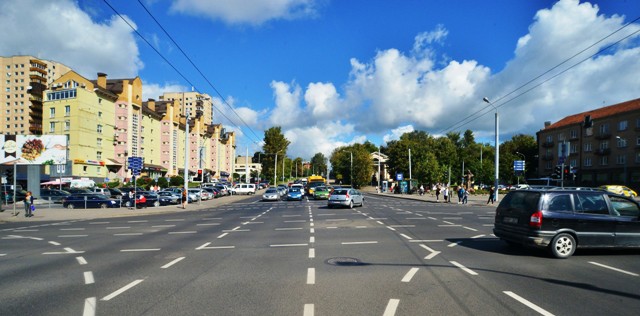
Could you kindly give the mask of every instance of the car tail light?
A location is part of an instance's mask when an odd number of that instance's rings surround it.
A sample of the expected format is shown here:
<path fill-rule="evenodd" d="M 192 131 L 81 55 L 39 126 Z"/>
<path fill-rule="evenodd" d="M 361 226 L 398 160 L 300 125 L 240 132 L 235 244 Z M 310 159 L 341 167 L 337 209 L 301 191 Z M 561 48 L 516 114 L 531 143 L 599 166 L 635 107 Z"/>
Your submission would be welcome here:
<path fill-rule="evenodd" d="M 541 211 L 537 211 L 531 215 L 529 225 L 530 227 L 539 228 L 541 227 L 543 218 L 543 215 Z"/>
<path fill-rule="evenodd" d="M 345 194 L 345 199 L 347 199 L 348 200 L 349 198 L 349 194 L 347 194 L 349 193 Z"/>

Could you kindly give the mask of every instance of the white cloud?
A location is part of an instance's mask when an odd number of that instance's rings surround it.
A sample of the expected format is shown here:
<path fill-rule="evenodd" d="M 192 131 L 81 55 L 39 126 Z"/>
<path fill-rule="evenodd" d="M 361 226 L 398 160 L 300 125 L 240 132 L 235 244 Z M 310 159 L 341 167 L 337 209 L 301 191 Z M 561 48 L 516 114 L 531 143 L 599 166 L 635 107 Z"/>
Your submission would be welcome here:
<path fill-rule="evenodd" d="M 294 158 L 299 156 L 304 158 L 309 159 L 317 153 L 321 151 L 328 159 L 332 151 L 337 147 L 344 146 L 352 143 L 356 140 L 349 141 L 345 140 L 345 136 L 354 132 L 354 125 L 347 123 L 342 123 L 337 121 L 324 124 L 307 127 L 298 127 L 287 130 L 283 132 L 284 136 L 291 142 L 288 152 L 288 156 Z M 359 136 L 357 139 L 362 140 Z"/>
<path fill-rule="evenodd" d="M 315 0 L 272 0 L 268 1 L 260 0 L 175 0 L 170 8 L 175 12 L 179 12 L 183 14 L 205 16 L 214 20 L 220 20 L 228 24 L 244 24 L 259 25 L 269 20 L 288 19 L 294 19 L 311 16 L 315 14 L 317 5 Z"/>
<path fill-rule="evenodd" d="M 115 16 L 103 23 L 95 23 L 88 14 L 80 9 L 75 1 L 67 0 L 48 1 L 30 0 L 22 1 L 0 1 L 0 29 L 5 36 L 0 36 L 0 55 L 4 56 L 19 55 L 31 55 L 41 58 L 60 62 L 70 67 L 89 79 L 94 79 L 99 71 L 108 74 L 110 78 L 134 77 L 143 66 L 135 40 L 132 29 L 119 18 Z"/>
<path fill-rule="evenodd" d="M 330 119 L 338 115 L 342 115 L 340 97 L 337 92 L 335 87 L 330 83 L 310 83 L 306 90 L 304 98 L 310 113 L 316 119 Z"/>
<path fill-rule="evenodd" d="M 302 89 L 297 84 L 293 83 L 292 85 L 282 82 L 272 81 L 271 86 L 274 92 L 275 103 L 275 107 L 271 113 L 269 120 L 272 126 L 280 126 L 284 128 L 296 127 L 302 125 L 302 120 L 304 117 L 302 114 L 302 110 L 300 106 Z"/>
<path fill-rule="evenodd" d="M 395 129 L 392 129 L 391 132 L 383 136 L 383 140 L 385 143 L 389 143 L 391 141 L 395 140 L 399 140 L 400 136 L 404 135 L 403 134 L 412 132 L 416 129 L 411 125 L 405 125 L 407 126 L 402 126 Z"/>

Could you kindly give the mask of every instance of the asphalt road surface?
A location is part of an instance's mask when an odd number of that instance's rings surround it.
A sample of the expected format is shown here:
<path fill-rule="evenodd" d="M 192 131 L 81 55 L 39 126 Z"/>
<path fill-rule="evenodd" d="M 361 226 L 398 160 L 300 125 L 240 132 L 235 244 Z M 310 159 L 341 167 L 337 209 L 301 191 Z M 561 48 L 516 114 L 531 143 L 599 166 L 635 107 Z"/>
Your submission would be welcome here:
<path fill-rule="evenodd" d="M 204 211 L 167 213 L 147 216 L 49 222 L 5 223 L 0 225 L 0 315 L 410 315 L 637 315 L 640 308 L 640 251 L 579 251 L 567 260 L 552 259 L 545 251 L 509 247 L 492 235 L 494 207 L 429 203 L 383 196 L 366 195 L 364 207 L 350 209 L 328 209 L 325 201 L 298 201 L 260 202 L 258 196 Z"/>

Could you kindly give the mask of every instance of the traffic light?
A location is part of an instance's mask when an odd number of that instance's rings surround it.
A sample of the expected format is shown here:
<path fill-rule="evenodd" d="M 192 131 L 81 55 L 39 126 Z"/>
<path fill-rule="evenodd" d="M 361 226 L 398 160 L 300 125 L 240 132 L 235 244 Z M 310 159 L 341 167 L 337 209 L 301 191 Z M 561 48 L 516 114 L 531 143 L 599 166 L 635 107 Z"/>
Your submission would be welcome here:
<path fill-rule="evenodd" d="M 571 167 L 567 165 L 568 166 L 564 166 L 564 170 L 563 171 L 565 180 L 566 179 L 570 178 L 569 177 Z"/>
<path fill-rule="evenodd" d="M 552 178 L 560 178 L 560 177 L 562 173 L 562 166 L 558 165 L 556 165 L 552 174 Z"/>
<path fill-rule="evenodd" d="M 193 182 L 202 182 L 203 178 L 203 170 L 201 169 L 197 169 L 196 175 L 194 177 L 192 181 Z"/>

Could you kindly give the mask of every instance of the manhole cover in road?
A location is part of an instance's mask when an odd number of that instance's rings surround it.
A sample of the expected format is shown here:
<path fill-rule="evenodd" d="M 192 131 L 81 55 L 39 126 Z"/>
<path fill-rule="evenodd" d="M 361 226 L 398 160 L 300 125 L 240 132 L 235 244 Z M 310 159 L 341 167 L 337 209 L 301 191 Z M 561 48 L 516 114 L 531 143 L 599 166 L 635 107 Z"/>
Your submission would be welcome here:
<path fill-rule="evenodd" d="M 358 259 L 357 258 L 345 257 L 337 257 L 333 258 L 330 258 L 325 261 L 327 264 L 339 266 L 363 266 L 368 264 L 362 262 Z"/>

